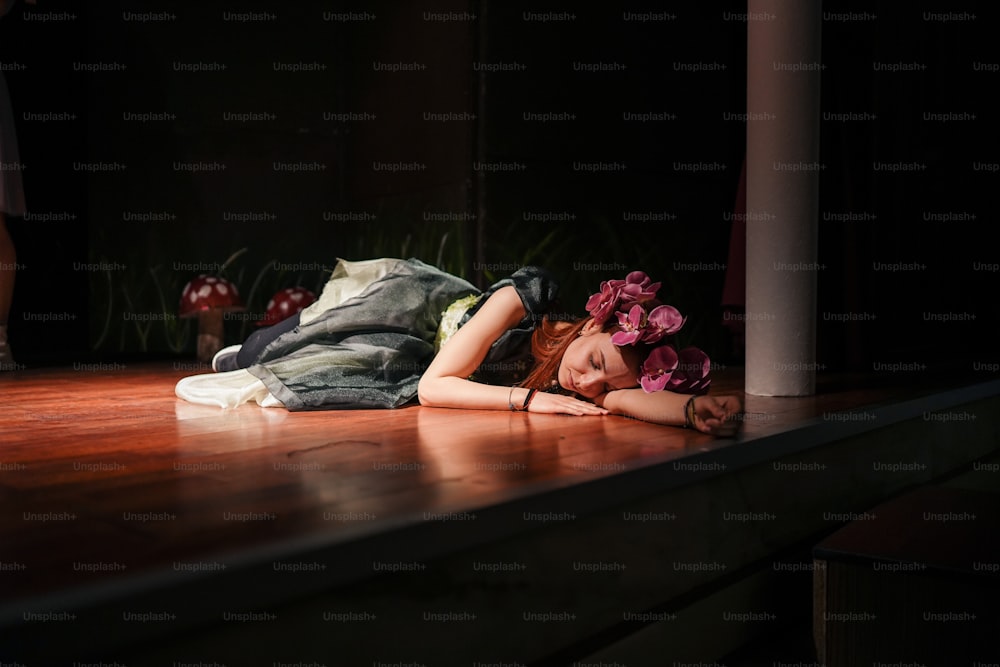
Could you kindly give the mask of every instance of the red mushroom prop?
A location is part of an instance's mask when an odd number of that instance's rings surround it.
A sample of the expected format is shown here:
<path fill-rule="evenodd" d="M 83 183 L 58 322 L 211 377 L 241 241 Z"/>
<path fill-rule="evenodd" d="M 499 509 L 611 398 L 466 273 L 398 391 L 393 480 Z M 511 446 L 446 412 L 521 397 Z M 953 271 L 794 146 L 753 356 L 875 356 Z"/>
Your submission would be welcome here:
<path fill-rule="evenodd" d="M 268 326 L 276 324 L 294 314 L 299 312 L 317 300 L 314 293 L 302 287 L 290 287 L 278 291 L 268 302 L 264 318 L 258 322 L 256 326 Z"/>
<path fill-rule="evenodd" d="M 198 317 L 197 359 L 207 364 L 222 347 L 224 334 L 223 319 L 223 312 L 245 310 L 235 285 L 223 278 L 203 274 L 193 279 L 184 287 L 180 301 L 179 316 L 183 318 Z"/>

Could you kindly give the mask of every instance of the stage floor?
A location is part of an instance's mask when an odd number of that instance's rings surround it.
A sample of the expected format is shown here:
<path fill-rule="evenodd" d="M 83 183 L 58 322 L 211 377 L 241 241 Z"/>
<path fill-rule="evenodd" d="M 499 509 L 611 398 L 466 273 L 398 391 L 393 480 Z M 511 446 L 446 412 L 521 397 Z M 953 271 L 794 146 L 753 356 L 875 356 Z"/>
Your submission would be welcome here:
<path fill-rule="evenodd" d="M 394 410 L 291 412 L 253 405 L 227 410 L 189 404 L 174 397 L 174 383 L 192 371 L 185 364 L 151 363 L 21 371 L 0 376 L 5 405 L 0 419 L 0 622 L 18 623 L 25 609 L 55 609 L 167 585 L 179 576 L 209 576 L 249 564 L 271 563 L 429 524 L 463 524 L 465 532 L 426 533 L 415 551 L 425 555 L 489 541 L 491 535 L 546 523 L 524 515 L 520 526 L 475 524 L 476 513 L 503 505 L 581 514 L 624 498 L 597 497 L 596 492 L 642 495 L 663 486 L 689 484 L 724 470 L 754 463 L 936 409 L 935 397 L 971 390 L 978 395 L 1000 394 L 995 376 L 923 377 L 917 382 L 900 375 L 820 377 L 816 396 L 800 398 L 747 397 L 743 429 L 735 439 L 717 439 L 680 428 L 659 426 L 615 416 L 582 417 L 410 407 Z M 716 373 L 712 393 L 742 393 L 742 369 L 732 368 Z M 556 491 L 578 490 L 577 494 L 546 504 Z M 617 487 L 595 484 L 623 478 Z M 656 475 L 628 475 L 647 469 Z"/>
<path fill-rule="evenodd" d="M 1 378 L 7 408 L 0 416 L 0 531 L 5 537 L 0 548 L 0 561 L 28 565 L 15 577 L 7 577 L 4 596 L 30 595 L 183 561 L 220 560 L 248 548 L 315 534 L 333 542 L 387 526 L 468 511 L 555 486 L 569 485 L 663 460 L 736 443 L 677 428 L 658 426 L 619 417 L 584 417 L 428 408 L 416 405 L 395 410 L 296 412 L 248 405 L 228 410 L 188 403 L 173 396 L 174 383 L 190 371 L 149 364 L 123 367 L 26 371 Z M 794 415 L 779 416 L 772 407 L 752 399 L 750 408 L 775 418 L 747 424 L 744 439 L 772 430 Z M 735 391 L 739 378 L 734 374 L 717 382 L 718 391 Z M 813 399 L 804 399 L 799 414 L 812 414 Z"/>

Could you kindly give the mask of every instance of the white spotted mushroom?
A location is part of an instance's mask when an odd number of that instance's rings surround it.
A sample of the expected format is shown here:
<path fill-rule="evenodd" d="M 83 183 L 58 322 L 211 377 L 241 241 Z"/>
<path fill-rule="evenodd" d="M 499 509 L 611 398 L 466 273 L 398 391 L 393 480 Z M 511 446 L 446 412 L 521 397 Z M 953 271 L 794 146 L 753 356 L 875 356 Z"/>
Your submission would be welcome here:
<path fill-rule="evenodd" d="M 225 312 L 246 310 L 234 284 L 223 278 L 202 274 L 190 281 L 183 289 L 180 302 L 179 313 L 180 318 L 198 317 L 197 359 L 207 364 L 223 346 L 224 333 L 223 316 Z"/>
<path fill-rule="evenodd" d="M 314 293 L 302 287 L 290 287 L 278 291 L 269 301 L 266 307 L 264 318 L 257 323 L 258 326 L 268 326 L 276 324 L 299 312 L 316 300 Z"/>

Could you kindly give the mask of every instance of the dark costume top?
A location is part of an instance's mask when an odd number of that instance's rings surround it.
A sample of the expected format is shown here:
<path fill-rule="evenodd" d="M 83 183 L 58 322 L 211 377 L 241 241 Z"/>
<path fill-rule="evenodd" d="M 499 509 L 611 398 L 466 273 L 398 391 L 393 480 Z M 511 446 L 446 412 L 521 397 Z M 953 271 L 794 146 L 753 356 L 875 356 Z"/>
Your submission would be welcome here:
<path fill-rule="evenodd" d="M 416 398 L 419 379 L 435 355 L 434 343 L 443 312 L 459 298 L 482 294 L 478 302 L 461 317 L 460 326 L 471 318 L 494 291 L 509 285 L 516 289 L 526 309 L 525 318 L 495 341 L 472 379 L 491 384 L 512 384 L 524 378 L 531 366 L 530 339 L 535 326 L 554 304 L 558 286 L 545 270 L 535 267 L 525 267 L 481 292 L 466 281 L 414 259 L 393 261 L 391 271 L 370 283 L 359 295 L 348 299 L 276 339 L 264 348 L 248 371 L 263 382 L 270 393 L 292 411 L 330 409 L 395 408 Z"/>

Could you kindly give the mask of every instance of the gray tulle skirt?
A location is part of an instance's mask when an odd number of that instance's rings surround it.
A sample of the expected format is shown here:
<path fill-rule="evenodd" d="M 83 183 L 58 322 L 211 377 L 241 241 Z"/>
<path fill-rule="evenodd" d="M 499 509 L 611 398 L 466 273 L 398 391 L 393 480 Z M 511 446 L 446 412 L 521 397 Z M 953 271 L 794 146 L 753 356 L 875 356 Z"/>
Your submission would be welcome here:
<path fill-rule="evenodd" d="M 378 276 L 338 295 L 333 303 L 303 313 L 302 324 L 268 344 L 247 371 L 263 382 L 270 394 L 290 410 L 398 407 L 415 399 L 420 377 L 432 361 L 443 315 L 453 303 L 475 294 L 482 297 L 460 317 L 459 326 L 467 322 L 494 291 L 507 285 L 516 287 L 527 312 L 523 320 L 495 341 L 474 379 L 488 383 L 515 382 L 527 372 L 530 358 L 530 338 L 536 324 L 556 298 L 557 284 L 538 267 L 525 267 L 482 292 L 466 281 L 417 260 L 377 259 Z M 336 278 L 328 284 L 329 291 L 341 291 Z"/>

